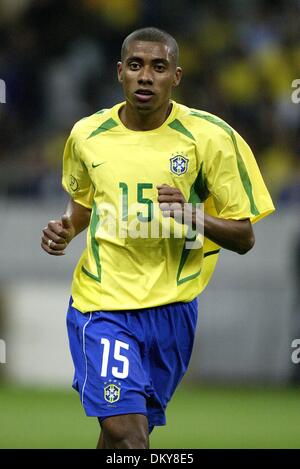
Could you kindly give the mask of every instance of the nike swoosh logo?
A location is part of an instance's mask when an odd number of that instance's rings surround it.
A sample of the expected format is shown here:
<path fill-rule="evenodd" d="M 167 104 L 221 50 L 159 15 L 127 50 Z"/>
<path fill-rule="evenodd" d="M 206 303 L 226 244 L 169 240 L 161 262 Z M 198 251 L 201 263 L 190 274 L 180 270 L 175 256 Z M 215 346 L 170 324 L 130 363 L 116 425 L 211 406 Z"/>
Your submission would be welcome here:
<path fill-rule="evenodd" d="M 102 162 L 97 164 L 93 162 L 92 164 L 92 168 L 95 168 L 105 163 L 106 162 Z"/>

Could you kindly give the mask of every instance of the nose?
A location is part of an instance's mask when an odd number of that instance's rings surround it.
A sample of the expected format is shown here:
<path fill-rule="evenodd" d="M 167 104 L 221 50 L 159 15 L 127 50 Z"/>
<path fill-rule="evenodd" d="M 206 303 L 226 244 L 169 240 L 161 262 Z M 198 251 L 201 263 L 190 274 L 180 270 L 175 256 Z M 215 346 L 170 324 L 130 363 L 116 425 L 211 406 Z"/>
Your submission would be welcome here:
<path fill-rule="evenodd" d="M 153 78 L 150 69 L 146 67 L 142 67 L 141 71 L 138 78 L 138 83 L 139 85 L 143 85 L 147 84 L 148 85 L 152 85 L 153 83 Z"/>

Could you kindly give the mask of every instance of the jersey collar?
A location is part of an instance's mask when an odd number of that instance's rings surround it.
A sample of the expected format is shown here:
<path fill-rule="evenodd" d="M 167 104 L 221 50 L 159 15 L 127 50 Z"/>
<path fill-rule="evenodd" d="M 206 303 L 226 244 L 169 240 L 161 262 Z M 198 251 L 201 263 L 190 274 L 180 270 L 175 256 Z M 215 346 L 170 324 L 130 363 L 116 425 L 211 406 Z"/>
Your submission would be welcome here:
<path fill-rule="evenodd" d="M 112 107 L 111 111 L 111 115 L 113 119 L 117 122 L 119 126 L 128 132 L 141 133 L 145 134 L 146 133 L 154 132 L 160 130 L 165 127 L 171 122 L 174 120 L 178 110 L 178 105 L 175 101 L 171 100 L 172 105 L 172 109 L 168 117 L 167 118 L 160 127 L 154 129 L 142 131 L 133 130 L 126 127 L 121 120 L 119 116 L 119 110 L 127 103 L 124 101 L 120 103 L 119 103 Z"/>

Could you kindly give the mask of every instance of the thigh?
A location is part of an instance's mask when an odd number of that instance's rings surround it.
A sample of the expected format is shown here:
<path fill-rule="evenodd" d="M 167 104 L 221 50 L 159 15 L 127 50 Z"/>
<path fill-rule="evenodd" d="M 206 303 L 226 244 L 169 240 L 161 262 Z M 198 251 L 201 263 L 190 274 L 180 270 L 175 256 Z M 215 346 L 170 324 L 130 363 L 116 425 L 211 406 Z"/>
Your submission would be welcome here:
<path fill-rule="evenodd" d="M 85 315 L 79 312 L 79 311 L 72 307 L 72 298 L 71 298 L 68 310 L 66 319 L 68 336 L 69 340 L 69 346 L 72 357 L 75 370 L 72 387 L 80 393 L 79 384 L 84 382 L 85 372 L 86 368 L 85 359 L 83 348 L 83 333 L 85 324 L 89 322 L 90 318 L 90 313 Z"/>
<path fill-rule="evenodd" d="M 143 369 L 139 342 L 129 328 L 126 313 L 93 312 L 89 323 L 87 323 L 83 332 L 83 350 L 85 358 L 85 374 L 84 381 L 80 383 L 81 391 L 81 400 L 87 415 L 99 417 L 100 421 L 112 416 L 130 414 L 140 414 L 147 415 L 146 401 L 147 397 L 146 389 L 148 385 L 147 377 Z"/>
<path fill-rule="evenodd" d="M 165 423 L 165 419 L 164 412 L 158 412 L 159 405 L 164 410 L 187 370 L 193 348 L 198 314 L 198 303 L 196 299 L 188 303 L 177 303 L 161 307 L 159 311 L 155 312 L 156 318 L 154 329 L 154 335 L 149 353 L 149 374 L 151 378 L 155 395 L 155 399 L 148 401 L 148 409 L 149 425 L 160 425 Z"/>

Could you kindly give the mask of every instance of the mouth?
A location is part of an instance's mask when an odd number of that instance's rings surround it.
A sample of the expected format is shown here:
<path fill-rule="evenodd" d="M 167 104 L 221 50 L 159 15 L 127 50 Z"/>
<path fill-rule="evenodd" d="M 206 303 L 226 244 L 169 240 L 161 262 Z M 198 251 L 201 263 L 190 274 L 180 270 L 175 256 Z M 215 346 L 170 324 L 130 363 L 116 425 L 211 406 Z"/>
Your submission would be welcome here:
<path fill-rule="evenodd" d="M 142 102 L 146 102 L 150 101 L 154 94 L 151 90 L 147 89 L 139 89 L 133 94 L 137 97 L 138 101 Z"/>

